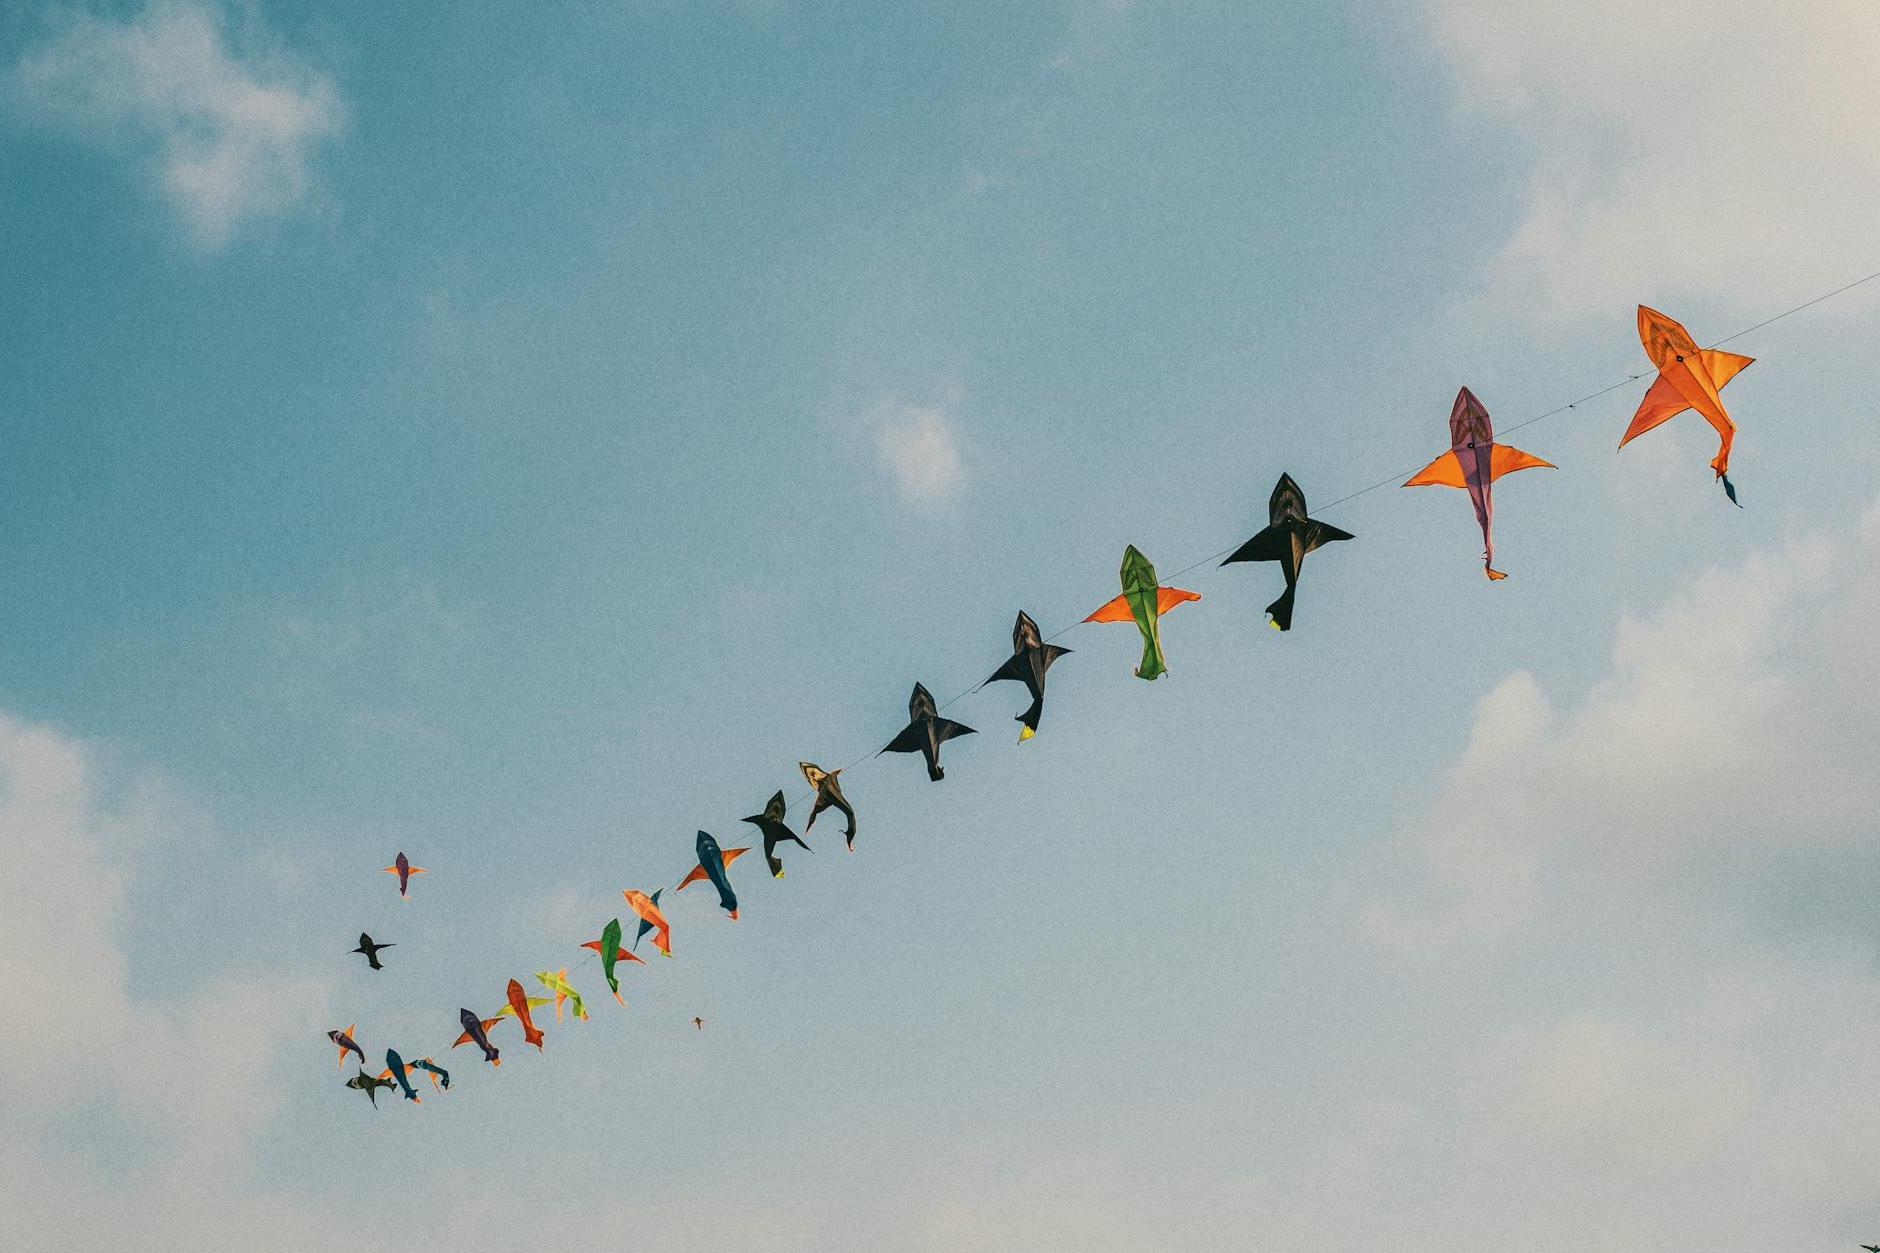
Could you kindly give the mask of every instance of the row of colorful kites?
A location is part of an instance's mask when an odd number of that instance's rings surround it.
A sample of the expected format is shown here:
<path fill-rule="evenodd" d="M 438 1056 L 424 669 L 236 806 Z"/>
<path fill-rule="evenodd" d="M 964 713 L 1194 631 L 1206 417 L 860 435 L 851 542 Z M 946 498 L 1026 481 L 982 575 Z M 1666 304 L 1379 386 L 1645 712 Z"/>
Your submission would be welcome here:
<path fill-rule="evenodd" d="M 1720 435 L 1720 450 L 1710 464 L 1733 504 L 1737 494 L 1726 473 L 1735 426 L 1722 405 L 1719 390 L 1753 359 L 1697 345 L 1681 324 L 1643 305 L 1638 310 L 1639 336 L 1658 373 L 1620 441 L 1621 445 L 1688 409 L 1703 415 Z M 1403 485 L 1445 485 L 1468 491 L 1484 538 L 1484 570 L 1491 581 L 1506 577 L 1493 567 L 1492 484 L 1505 473 L 1552 464 L 1495 440 L 1489 413 L 1466 387 L 1458 393 L 1450 418 L 1451 447 Z M 1289 630 L 1303 557 L 1325 543 L 1353 539 L 1351 534 L 1310 517 L 1299 485 L 1283 473 L 1269 500 L 1269 525 L 1228 555 L 1221 564 L 1260 561 L 1280 564 L 1285 590 L 1266 610 L 1275 629 Z M 1082 621 L 1136 624 L 1144 647 L 1135 675 L 1151 681 L 1166 672 L 1159 618 L 1199 594 L 1161 584 L 1150 560 L 1131 545 L 1122 557 L 1121 593 Z M 1042 715 L 1047 670 L 1069 650 L 1047 642 L 1030 616 L 1020 611 L 1014 628 L 1012 657 L 985 681 L 1022 682 L 1032 699 L 1019 720 L 1021 742 L 1036 733 Z M 329 1032 L 343 1069 L 349 1052 L 358 1054 L 361 1069 L 345 1086 L 365 1092 L 375 1106 L 377 1089 L 396 1086 L 409 1101 L 421 1100 L 412 1080 L 425 1073 L 436 1088 L 449 1088 L 449 1073 L 429 1056 L 406 1062 L 394 1049 L 385 1051 L 386 1069 L 371 1075 L 354 1025 Z M 917 683 L 910 700 L 908 725 L 880 752 L 921 753 L 930 780 L 941 780 L 941 745 L 974 729 L 942 717 L 929 690 Z M 526 1042 L 541 1050 L 544 1034 L 531 1015 L 551 997 L 530 997 L 520 981 L 508 980 L 505 1004 L 490 1018 L 464 1007 L 458 1014 L 462 1031 L 452 1047 L 474 1043 L 492 1067 L 500 1065 L 500 1050 L 489 1035 L 506 1017 L 517 1020 Z M 703 830 L 696 840 L 697 861 L 677 887 L 708 879 L 732 920 L 738 917 L 738 900 L 729 878 L 730 867 L 748 848 L 723 848 Z M 804 833 L 824 811 L 834 808 L 846 816 L 845 838 L 852 851 L 856 817 L 834 772 L 804 761 L 800 766 L 815 799 Z M 774 877 L 784 875 L 777 849 L 785 841 L 809 848 L 786 824 L 787 801 L 780 790 L 760 814 L 744 819 L 762 832 L 764 856 Z M 622 1005 L 617 966 L 642 960 L 626 946 L 618 917 L 584 947 L 597 953 L 608 988 Z M 632 950 L 650 931 L 660 952 L 671 957 L 670 926 L 658 904 L 661 894 L 627 890 L 623 896 L 639 923 Z M 589 1015 L 565 968 L 533 974 L 552 998 L 558 1024 L 565 1004 L 579 1020 Z M 422 872 L 401 852 L 387 871 L 397 875 L 400 896 L 407 895 L 411 876 Z M 386 947 L 362 932 L 357 950 L 374 970 L 383 968 L 376 954 Z"/>

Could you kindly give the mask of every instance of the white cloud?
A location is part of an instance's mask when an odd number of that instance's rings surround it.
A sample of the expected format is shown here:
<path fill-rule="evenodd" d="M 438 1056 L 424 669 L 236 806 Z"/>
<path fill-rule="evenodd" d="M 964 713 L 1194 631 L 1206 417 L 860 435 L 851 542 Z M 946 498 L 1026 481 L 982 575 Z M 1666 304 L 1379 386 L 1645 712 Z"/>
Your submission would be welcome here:
<path fill-rule="evenodd" d="M 885 408 L 877 417 L 877 447 L 885 465 L 889 468 L 904 499 L 917 503 L 934 503 L 953 496 L 964 484 L 966 476 L 955 425 L 944 408 L 901 404 Z"/>
<path fill-rule="evenodd" d="M 160 0 L 126 22 L 73 14 L 58 32 L 23 57 L 14 71 L 14 88 L 34 114 L 149 162 L 159 195 L 178 213 L 194 240 L 205 248 L 219 247 L 249 220 L 277 214 L 300 202 L 310 190 L 312 149 L 339 129 L 344 111 L 339 92 L 329 76 L 299 66 L 250 21 L 231 33 L 215 8 L 191 0 Z"/>
<path fill-rule="evenodd" d="M 1802 293 L 1870 260 L 1864 224 L 1880 191 L 1880 130 L 1871 123 L 1880 106 L 1880 7 L 1867 0 L 1803 0 L 1774 6 L 1755 0 L 1672 0 L 1644 7 L 1619 0 L 1543 0 L 1513 5 L 1487 0 L 1425 0 L 1431 37 L 1452 71 L 1461 107 L 1516 130 L 1533 149 L 1520 220 L 1490 265 L 1487 299 L 1496 308 L 1568 314 L 1695 293 L 1724 300 L 1753 291 L 1763 307 L 1771 290 Z"/>

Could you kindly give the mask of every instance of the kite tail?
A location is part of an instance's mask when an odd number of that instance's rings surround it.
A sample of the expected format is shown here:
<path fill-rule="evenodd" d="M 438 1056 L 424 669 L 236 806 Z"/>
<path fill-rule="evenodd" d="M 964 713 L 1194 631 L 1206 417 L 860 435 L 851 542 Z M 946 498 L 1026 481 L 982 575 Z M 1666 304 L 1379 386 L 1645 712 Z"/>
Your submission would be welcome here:
<path fill-rule="evenodd" d="M 1265 611 L 1270 617 L 1269 625 L 1280 631 L 1288 631 L 1290 628 L 1296 585 L 1287 587 L 1279 598 L 1267 607 Z"/>
<path fill-rule="evenodd" d="M 936 762 L 928 764 L 928 773 L 930 781 L 941 781 L 944 777 L 944 769 Z M 778 877 L 781 877 L 781 871 L 778 871 Z"/>
<path fill-rule="evenodd" d="M 1042 696 L 1034 699 L 1029 707 L 1015 719 L 1023 724 L 1018 741 L 1022 743 L 1035 735 L 1042 713 Z"/>
<path fill-rule="evenodd" d="M 1743 508 L 1737 498 L 1736 489 L 1726 474 L 1719 472 L 1718 477 L 1731 503 L 1739 508 Z"/>

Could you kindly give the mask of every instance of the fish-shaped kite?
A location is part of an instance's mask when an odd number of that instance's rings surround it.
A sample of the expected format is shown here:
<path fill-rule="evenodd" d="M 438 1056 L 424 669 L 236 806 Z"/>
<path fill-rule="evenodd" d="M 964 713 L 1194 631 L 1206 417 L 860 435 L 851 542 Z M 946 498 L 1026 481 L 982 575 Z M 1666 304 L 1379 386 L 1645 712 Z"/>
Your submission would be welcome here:
<path fill-rule="evenodd" d="M 421 1104 L 421 1098 L 410 1083 L 406 1066 L 399 1054 L 394 1050 L 388 1049 L 386 1053 L 387 1068 L 379 1077 L 392 1079 L 398 1086 L 407 1100 Z"/>
<path fill-rule="evenodd" d="M 596 951 L 602 960 L 604 976 L 618 1004 L 625 1005 L 619 989 L 619 983 L 616 972 L 616 964 L 622 960 L 645 963 L 634 954 L 621 947 L 622 930 L 619 919 L 615 917 L 605 926 L 600 939 L 583 943 L 582 947 Z"/>
<path fill-rule="evenodd" d="M 852 853 L 856 827 L 856 815 L 843 794 L 838 780 L 841 770 L 825 771 L 811 763 L 799 761 L 799 766 L 808 784 L 815 792 L 814 805 L 805 826 L 805 836 L 809 833 L 817 816 L 826 809 L 835 808 L 846 815 L 845 841 L 848 849 Z"/>
<path fill-rule="evenodd" d="M 1054 661 L 1073 650 L 1043 642 L 1038 626 L 1022 609 L 1018 614 L 1013 631 L 1013 656 L 987 679 L 986 683 L 1011 680 L 1023 683 L 1033 699 L 1029 707 L 1014 719 L 1022 723 L 1019 740 L 1021 744 L 1036 733 L 1041 716 L 1047 670 Z"/>
<path fill-rule="evenodd" d="M 807 851 L 813 851 L 785 823 L 787 805 L 783 791 L 779 790 L 769 800 L 761 813 L 747 817 L 741 820 L 758 827 L 763 836 L 764 855 L 773 877 L 780 878 L 784 876 L 783 866 L 775 851 L 778 844 L 786 840 L 793 842 Z"/>
<path fill-rule="evenodd" d="M 1106 623 L 1134 621 L 1141 634 L 1144 646 L 1142 658 L 1134 673 L 1141 679 L 1154 680 L 1167 672 L 1160 634 L 1159 618 L 1181 603 L 1202 599 L 1199 594 L 1172 587 L 1160 587 L 1152 562 L 1131 544 L 1126 549 L 1120 568 L 1121 594 L 1088 616 L 1084 621 Z"/>
<path fill-rule="evenodd" d="M 721 905 L 734 921 L 738 916 L 738 900 L 728 880 L 728 868 L 737 857 L 748 851 L 748 847 L 738 847 L 726 850 L 721 848 L 710 834 L 699 830 L 696 839 L 697 863 L 679 883 L 676 890 L 682 890 L 691 883 L 707 878 L 719 891 Z"/>
<path fill-rule="evenodd" d="M 415 1060 L 407 1064 L 410 1069 L 422 1070 L 428 1073 L 435 1089 L 448 1090 L 450 1086 L 450 1077 L 447 1071 L 434 1063 L 429 1057 Z"/>
<path fill-rule="evenodd" d="M 375 943 L 369 935 L 362 932 L 359 938 L 359 946 L 349 952 L 365 955 L 370 969 L 379 970 L 383 969 L 382 964 L 378 959 L 377 954 L 381 949 L 397 946 L 394 944 L 385 944 Z"/>
<path fill-rule="evenodd" d="M 1725 410 L 1719 394 L 1722 387 L 1755 359 L 1746 356 L 1698 347 L 1683 325 L 1661 313 L 1642 305 L 1638 309 L 1638 326 L 1641 342 L 1660 374 L 1643 398 L 1619 446 L 1690 408 L 1695 410 L 1711 424 L 1720 437 L 1719 453 L 1710 463 L 1732 504 L 1737 504 L 1736 490 L 1726 474 L 1736 426 Z"/>
<path fill-rule="evenodd" d="M 399 893 L 402 899 L 408 899 L 408 885 L 411 876 L 427 872 L 423 868 L 412 865 L 404 852 L 400 851 L 395 858 L 394 864 L 385 868 L 385 872 L 394 874 L 398 876 Z"/>
<path fill-rule="evenodd" d="M 507 1005 L 498 1011 L 498 1017 L 512 1014 L 517 1018 L 523 1029 L 525 1041 L 541 1050 L 546 1035 L 534 1024 L 530 1011 L 534 1007 L 548 1004 L 550 998 L 528 998 L 521 983 L 512 977 L 506 986 Z"/>
<path fill-rule="evenodd" d="M 653 899 L 638 890 L 623 890 L 623 895 L 630 907 L 641 920 L 653 928 L 655 946 L 664 956 L 671 957 L 670 926 Z"/>
<path fill-rule="evenodd" d="M 554 993 L 554 1007 L 557 1023 L 562 1022 L 562 1011 L 564 1002 L 568 1003 L 575 1017 L 585 1021 L 589 1017 L 580 994 L 567 979 L 568 971 L 565 967 L 553 972 L 545 971 L 534 972 L 534 977 Z"/>
<path fill-rule="evenodd" d="M 922 753 L 931 782 L 944 779 L 944 771 L 940 763 L 940 745 L 950 739 L 976 733 L 975 729 L 939 716 L 932 696 L 924 686 L 917 682 L 914 686 L 909 705 L 910 723 L 881 752 Z"/>
<path fill-rule="evenodd" d="M 1510 446 L 1494 442 L 1491 417 L 1483 405 L 1466 386 L 1459 391 L 1449 420 L 1453 447 L 1407 481 L 1403 486 L 1442 485 L 1465 489 L 1469 494 L 1485 540 L 1484 569 L 1489 580 L 1503 580 L 1507 575 L 1493 568 L 1492 523 L 1492 483 L 1505 474 L 1529 468 L 1556 468 L 1550 463 Z"/>
<path fill-rule="evenodd" d="M 1286 587 L 1280 597 L 1266 608 L 1271 627 L 1283 631 L 1290 629 L 1297 582 L 1305 555 L 1326 543 L 1353 539 L 1352 534 L 1309 517 L 1302 491 L 1288 474 L 1282 473 L 1269 501 L 1269 525 L 1226 558 L 1221 565 L 1240 562 L 1275 561 L 1281 564 Z"/>
<path fill-rule="evenodd" d="M 460 1012 L 460 1018 L 464 1031 L 453 1044 L 453 1048 L 472 1041 L 481 1049 L 486 1060 L 493 1066 L 500 1066 L 500 1052 L 489 1041 L 488 1032 L 500 1021 L 500 1017 L 481 1021 L 474 1012 L 464 1007 Z"/>
<path fill-rule="evenodd" d="M 353 1034 L 356 1030 L 356 1022 L 343 1030 L 332 1030 L 327 1033 L 330 1040 L 338 1047 L 338 1060 L 340 1068 L 344 1066 L 348 1050 L 358 1054 L 362 1067 L 367 1059 L 362 1049 L 356 1042 Z"/>
<path fill-rule="evenodd" d="M 638 921 L 635 936 L 632 947 L 637 953 L 637 944 L 644 936 L 654 929 L 654 923 L 643 916 Z M 663 889 L 653 891 L 649 899 L 650 904 L 657 908 Z"/>
<path fill-rule="evenodd" d="M 374 1108 L 376 1108 L 376 1091 L 380 1088 L 391 1088 L 395 1084 L 388 1078 L 380 1078 L 368 1075 L 362 1067 L 354 1078 L 346 1080 L 344 1087 L 364 1092 L 370 1100 Z"/>

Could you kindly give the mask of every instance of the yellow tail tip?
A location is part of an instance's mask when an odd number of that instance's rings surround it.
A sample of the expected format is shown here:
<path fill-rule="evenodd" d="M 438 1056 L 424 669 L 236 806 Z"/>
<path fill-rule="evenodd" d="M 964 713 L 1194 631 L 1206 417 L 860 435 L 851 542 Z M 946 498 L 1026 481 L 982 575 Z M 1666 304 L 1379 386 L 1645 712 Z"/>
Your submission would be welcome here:
<path fill-rule="evenodd" d="M 1269 618 L 1267 624 L 1269 628 L 1278 631 L 1283 629 L 1277 621 L 1276 619 Z"/>
<path fill-rule="evenodd" d="M 1018 740 L 1019 743 L 1023 743 L 1035 736 L 1035 729 L 1028 727 L 1022 727 Z"/>

